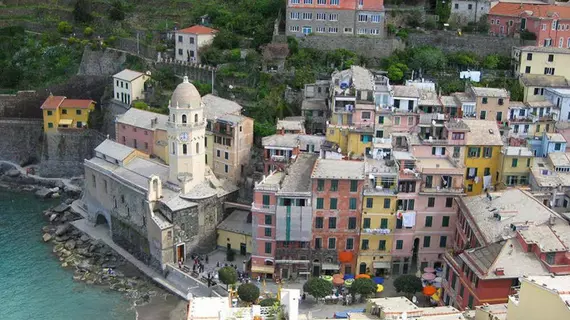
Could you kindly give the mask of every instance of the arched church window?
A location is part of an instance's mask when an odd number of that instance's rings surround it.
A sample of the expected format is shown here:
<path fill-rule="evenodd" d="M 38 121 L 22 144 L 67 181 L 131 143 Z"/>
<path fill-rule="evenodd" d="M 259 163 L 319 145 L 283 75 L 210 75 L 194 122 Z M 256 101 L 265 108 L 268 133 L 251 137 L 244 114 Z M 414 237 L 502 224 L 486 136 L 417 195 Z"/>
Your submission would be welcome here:
<path fill-rule="evenodd" d="M 182 146 L 183 150 L 183 154 L 187 154 L 187 144 L 183 144 Z"/>
<path fill-rule="evenodd" d="M 197 141 L 195 149 L 197 150 L 195 151 L 197 155 L 198 153 L 199 155 L 199 144 Z"/>
<path fill-rule="evenodd" d="M 187 116 L 186 115 L 182 115 L 182 123 L 185 124 L 187 123 Z"/>
<path fill-rule="evenodd" d="M 172 154 L 175 155 L 176 154 L 175 151 L 175 144 L 173 141 L 172 146 Z"/>
<path fill-rule="evenodd" d="M 173 114 L 172 117 L 172 122 L 175 123 L 176 122 L 175 119 L 175 114 Z"/>
<path fill-rule="evenodd" d="M 194 117 L 194 122 L 197 123 L 198 121 L 198 114 L 195 114 Z"/>

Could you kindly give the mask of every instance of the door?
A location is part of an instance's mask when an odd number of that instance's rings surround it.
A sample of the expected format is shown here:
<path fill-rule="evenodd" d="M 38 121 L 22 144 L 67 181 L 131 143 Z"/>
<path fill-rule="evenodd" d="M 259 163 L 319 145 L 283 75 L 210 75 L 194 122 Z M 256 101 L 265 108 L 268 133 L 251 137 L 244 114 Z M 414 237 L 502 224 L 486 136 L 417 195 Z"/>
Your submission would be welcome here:
<path fill-rule="evenodd" d="M 240 254 L 244 256 L 246 255 L 246 244 L 244 243 L 240 243 Z"/>
<path fill-rule="evenodd" d="M 185 260 L 185 245 L 183 244 L 178 244 L 176 248 L 177 258 L 176 256 L 176 261 Z"/>
<path fill-rule="evenodd" d="M 365 274 L 366 272 L 366 263 L 360 263 L 359 268 L 359 274 Z"/>
<path fill-rule="evenodd" d="M 232 249 L 231 244 L 232 243 L 227 243 L 227 250 L 231 250 Z"/>
<path fill-rule="evenodd" d="M 281 278 L 284 279 L 288 279 L 289 277 L 289 269 L 287 268 L 285 268 L 281 270 Z"/>
<path fill-rule="evenodd" d="M 320 276 L 320 269 L 318 265 L 314 265 L 313 268 L 313 276 L 317 277 Z"/>

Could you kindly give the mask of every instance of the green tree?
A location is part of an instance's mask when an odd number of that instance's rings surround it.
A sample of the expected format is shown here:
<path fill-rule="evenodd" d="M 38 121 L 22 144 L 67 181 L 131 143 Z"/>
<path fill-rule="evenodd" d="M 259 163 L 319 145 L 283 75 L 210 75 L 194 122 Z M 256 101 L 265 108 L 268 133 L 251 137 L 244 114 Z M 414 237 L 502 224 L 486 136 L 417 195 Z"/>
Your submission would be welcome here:
<path fill-rule="evenodd" d="M 86 37 L 90 37 L 94 32 L 93 28 L 89 27 L 86 27 L 83 32 L 83 33 Z"/>
<path fill-rule="evenodd" d="M 192 81 L 192 82 L 200 94 L 202 96 L 212 93 L 212 88 L 211 84 L 198 81 Z"/>
<path fill-rule="evenodd" d="M 60 23 L 59 21 L 57 28 L 59 33 L 66 35 L 72 33 L 73 29 L 72 25 L 69 22 L 65 21 L 61 21 Z"/>
<path fill-rule="evenodd" d="M 439 22 L 443 24 L 443 23 L 447 23 L 450 17 L 451 11 L 451 1 L 439 0 L 437 0 L 436 5 L 435 12 L 436 14 L 439 18 Z"/>
<path fill-rule="evenodd" d="M 355 279 L 350 288 L 351 293 L 356 293 L 361 295 L 365 297 L 376 292 L 377 288 L 377 286 L 375 282 L 371 279 L 367 278 L 358 278 L 360 279 Z"/>
<path fill-rule="evenodd" d="M 444 54 L 440 49 L 433 47 L 426 46 L 413 50 L 412 56 L 408 65 L 411 69 L 418 70 L 431 71 L 444 69 L 447 63 L 446 58 Z"/>
<path fill-rule="evenodd" d="M 394 280 L 394 286 L 397 292 L 402 292 L 410 297 L 417 292 L 422 290 L 422 284 L 421 280 L 417 277 L 413 275 L 402 275 Z"/>
<path fill-rule="evenodd" d="M 447 61 L 450 65 L 454 65 L 462 69 L 471 67 L 475 67 L 479 64 L 477 55 L 471 52 L 456 52 L 448 55 L 447 56 Z"/>
<path fill-rule="evenodd" d="M 109 18 L 112 20 L 116 21 L 120 21 L 124 20 L 125 16 L 125 7 L 124 3 L 120 0 L 114 0 L 109 11 Z"/>
<path fill-rule="evenodd" d="M 405 64 L 397 62 L 389 66 L 387 70 L 388 74 L 388 78 L 392 81 L 401 81 L 403 78 L 406 71 L 407 73 L 408 68 Z"/>
<path fill-rule="evenodd" d="M 222 29 L 217 33 L 212 42 L 213 46 L 219 49 L 231 49 L 238 48 L 240 43 L 241 37 L 235 33 L 232 32 L 226 29 Z"/>
<path fill-rule="evenodd" d="M 91 14 L 91 3 L 87 0 L 77 0 L 74 6 L 73 13 L 74 20 L 77 22 L 83 23 L 87 23 L 92 21 L 93 20 L 93 16 Z"/>
<path fill-rule="evenodd" d="M 263 307 L 270 307 L 276 305 L 274 304 L 279 304 L 279 301 L 277 299 L 273 298 L 267 298 L 260 301 L 259 305 Z"/>
<path fill-rule="evenodd" d="M 226 288 L 228 288 L 228 286 L 233 284 L 237 282 L 238 278 L 237 272 L 233 267 L 228 266 L 224 267 L 223 267 L 218 270 L 218 277 L 219 279 L 222 283 L 226 284 Z"/>
<path fill-rule="evenodd" d="M 266 121 L 260 122 L 255 120 L 254 125 L 254 136 L 257 137 L 263 137 L 272 135 L 276 133 L 276 131 L 275 124 Z"/>
<path fill-rule="evenodd" d="M 238 288 L 237 292 L 240 299 L 248 303 L 252 303 L 258 300 L 260 295 L 260 291 L 258 287 L 252 283 L 244 283 L 246 284 L 241 284 Z"/>
<path fill-rule="evenodd" d="M 307 293 L 317 299 L 323 298 L 331 294 L 333 287 L 332 283 L 320 278 L 313 277 L 308 280 L 303 286 L 303 291 Z"/>
<path fill-rule="evenodd" d="M 498 54 L 492 54 L 485 56 L 484 60 L 483 58 L 482 66 L 487 69 L 497 69 L 497 66 L 498 68 L 500 62 L 500 58 Z"/>

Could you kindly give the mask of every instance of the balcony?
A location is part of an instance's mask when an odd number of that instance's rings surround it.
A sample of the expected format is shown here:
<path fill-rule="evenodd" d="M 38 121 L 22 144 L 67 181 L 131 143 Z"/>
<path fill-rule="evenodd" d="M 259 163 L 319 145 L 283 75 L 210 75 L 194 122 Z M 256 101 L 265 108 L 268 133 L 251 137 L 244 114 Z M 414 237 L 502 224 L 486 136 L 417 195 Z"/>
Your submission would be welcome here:
<path fill-rule="evenodd" d="M 287 156 L 281 155 L 271 155 L 270 160 L 276 162 L 285 163 L 289 161 L 291 159 Z"/>
<path fill-rule="evenodd" d="M 256 204 L 254 201 L 252 204 L 252 211 L 260 212 L 265 213 L 275 213 L 276 211 L 276 206 L 274 205 L 266 205 Z"/>
<path fill-rule="evenodd" d="M 393 231 L 390 229 L 383 229 L 379 228 L 377 229 L 367 228 L 363 228 L 362 230 L 361 228 L 361 233 L 375 235 L 388 235 Z"/>
<path fill-rule="evenodd" d="M 464 188 L 445 188 L 437 187 L 433 188 L 423 188 L 420 190 L 420 194 L 423 193 L 442 194 L 463 194 L 464 192 Z"/>
<path fill-rule="evenodd" d="M 388 187 L 378 186 L 374 187 L 370 186 L 366 186 L 364 190 L 364 195 L 366 196 L 381 195 L 395 195 L 398 193 L 397 188 L 397 186 L 392 186 Z"/>
<path fill-rule="evenodd" d="M 449 120 L 449 116 L 448 114 L 436 113 L 421 113 L 420 115 L 419 124 L 422 125 L 433 125 L 443 127 L 443 121 L 445 121 Z"/>

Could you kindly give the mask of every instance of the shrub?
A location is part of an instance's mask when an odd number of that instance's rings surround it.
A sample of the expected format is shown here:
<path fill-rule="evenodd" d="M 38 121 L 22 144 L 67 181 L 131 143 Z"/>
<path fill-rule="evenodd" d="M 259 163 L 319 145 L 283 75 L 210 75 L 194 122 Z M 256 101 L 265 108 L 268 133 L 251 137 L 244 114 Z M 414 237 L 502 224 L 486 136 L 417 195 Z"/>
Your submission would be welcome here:
<path fill-rule="evenodd" d="M 227 266 L 228 267 L 223 267 L 218 270 L 218 276 L 220 281 L 228 286 L 228 285 L 232 285 L 237 282 L 238 277 L 237 272 L 233 267 Z"/>
<path fill-rule="evenodd" d="M 137 109 L 146 110 L 148 110 L 149 107 L 148 104 L 143 101 L 139 100 L 137 100 L 133 102 L 133 107 Z"/>
<path fill-rule="evenodd" d="M 402 275 L 395 279 L 393 284 L 397 292 L 402 292 L 410 296 L 417 292 L 422 290 L 422 283 L 420 279 L 414 275 Z"/>
<path fill-rule="evenodd" d="M 325 280 L 321 278 L 310 278 L 303 286 L 303 291 L 309 294 L 317 299 L 326 297 L 326 296 L 331 294 L 333 287 L 332 283 Z"/>
<path fill-rule="evenodd" d="M 253 303 L 259 299 L 260 291 L 258 287 L 252 283 L 248 283 L 244 284 L 241 284 L 238 288 L 237 292 L 239 297 L 241 300 L 249 303 Z"/>
<path fill-rule="evenodd" d="M 90 37 L 94 32 L 93 28 L 89 27 L 86 27 L 83 32 L 83 33 L 86 37 Z"/>
<path fill-rule="evenodd" d="M 112 3 L 112 7 L 109 11 L 109 17 L 111 20 L 118 21 L 124 20 L 125 16 L 125 7 L 122 1 L 118 0 L 114 0 Z"/>
<path fill-rule="evenodd" d="M 536 40 L 537 38 L 536 34 L 532 32 L 528 31 L 530 30 L 525 29 L 520 32 L 520 38 L 523 40 Z"/>
<path fill-rule="evenodd" d="M 267 298 L 260 301 L 259 305 L 263 307 L 270 307 L 275 305 L 276 303 L 279 304 L 279 301 L 277 299 L 273 298 Z"/>
<path fill-rule="evenodd" d="M 73 31 L 73 27 L 66 21 L 60 21 L 57 28 L 59 33 L 64 34 L 69 34 Z"/>
<path fill-rule="evenodd" d="M 227 248 L 226 256 L 226 260 L 229 261 L 234 261 L 235 257 L 235 253 L 231 248 Z"/>
<path fill-rule="evenodd" d="M 80 42 L 77 38 L 73 37 L 69 37 L 67 41 L 69 45 L 73 45 Z"/>
<path fill-rule="evenodd" d="M 80 44 L 83 46 L 87 46 L 89 44 L 89 40 L 84 40 L 86 39 L 82 40 L 81 40 Z"/>
<path fill-rule="evenodd" d="M 111 36 L 106 40 L 106 44 L 107 43 L 112 46 L 113 45 L 116 43 L 117 39 L 117 37 L 115 36 Z"/>

